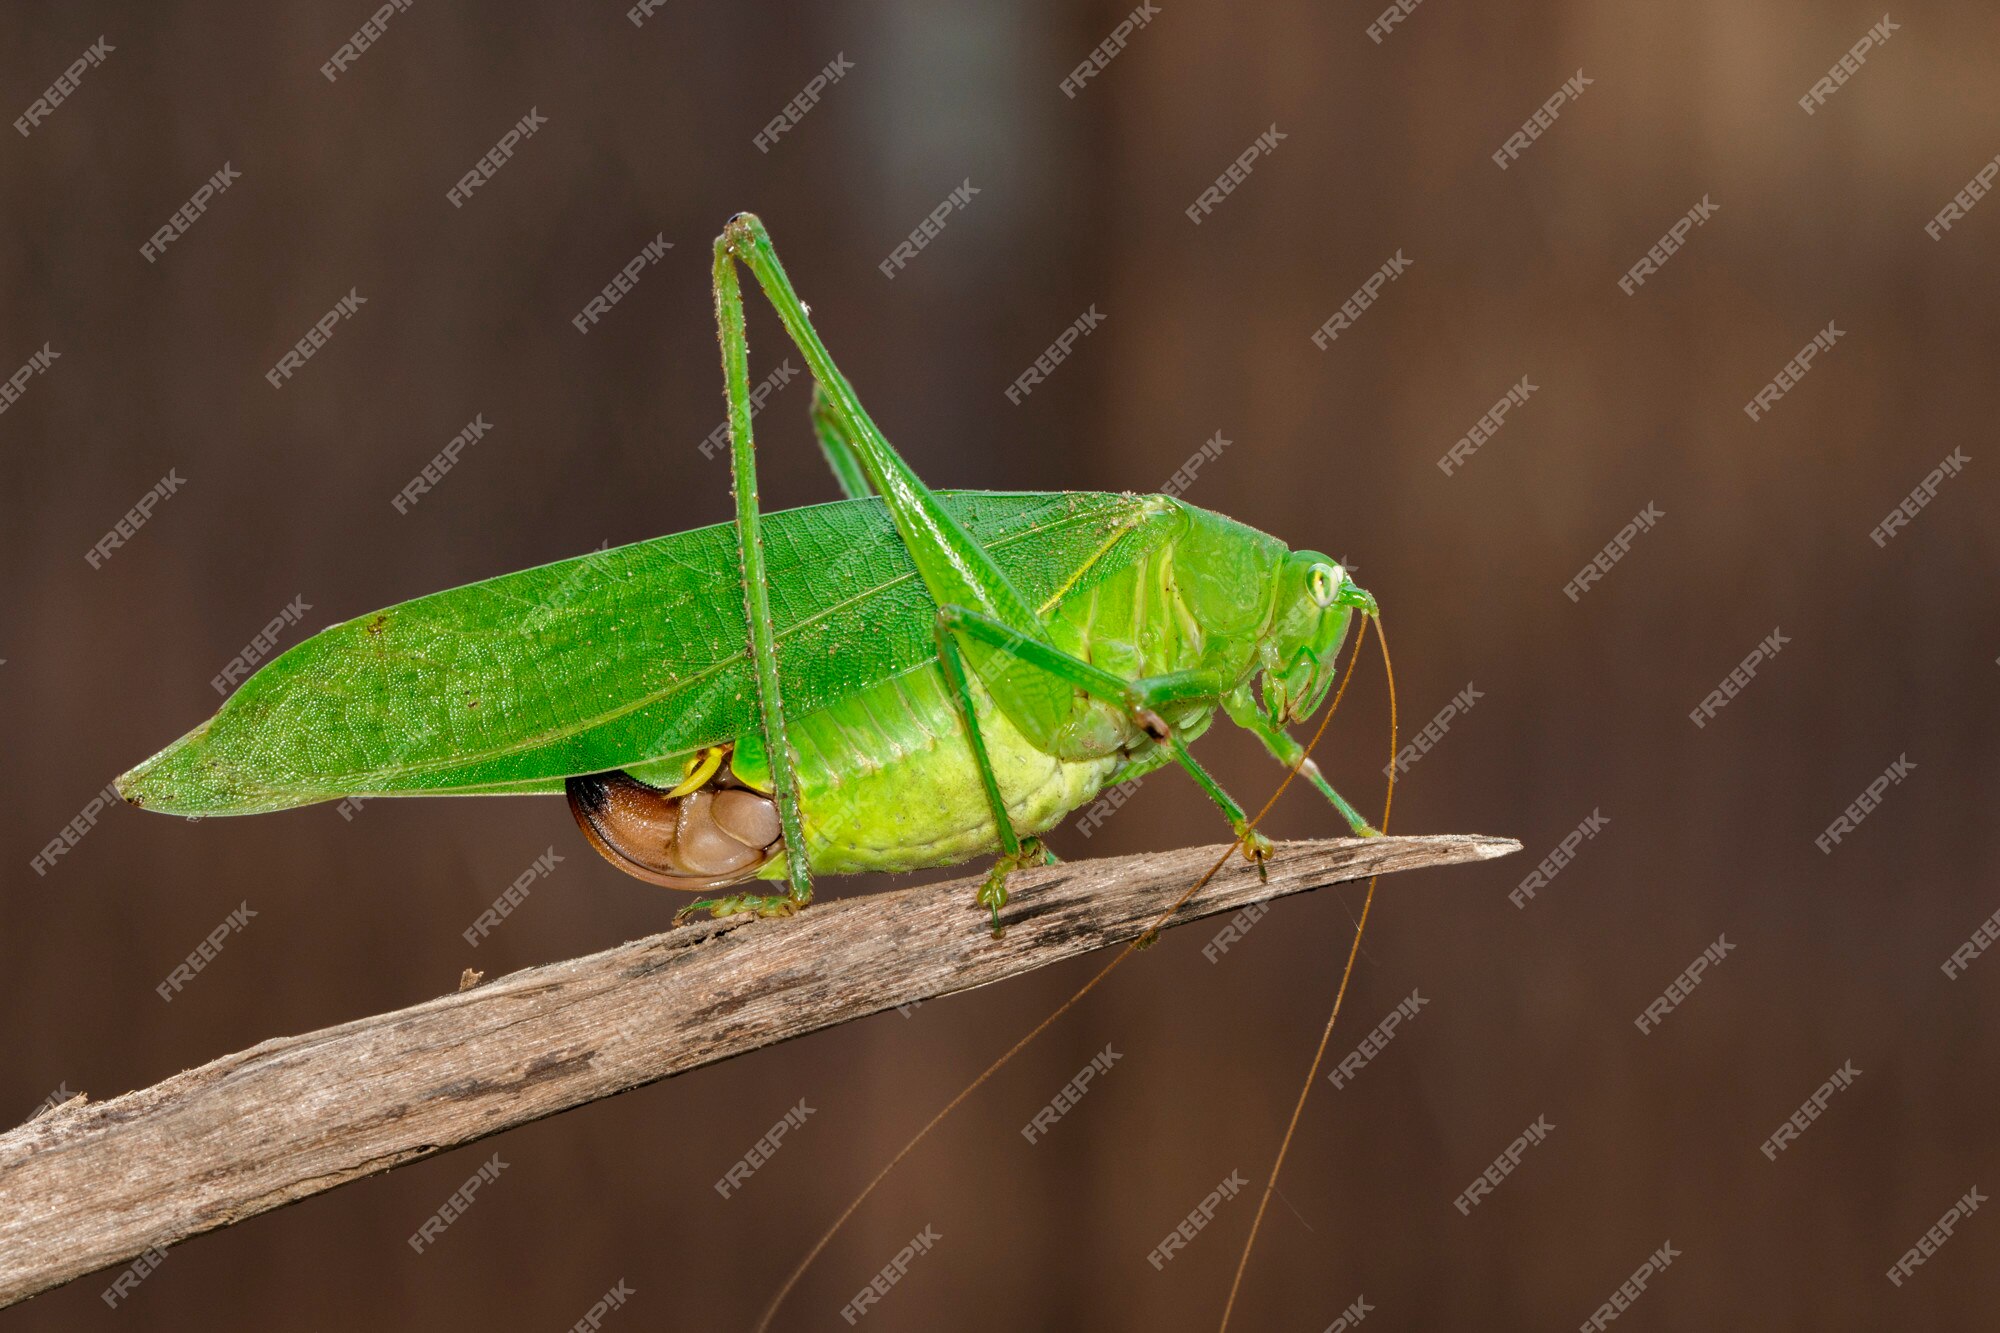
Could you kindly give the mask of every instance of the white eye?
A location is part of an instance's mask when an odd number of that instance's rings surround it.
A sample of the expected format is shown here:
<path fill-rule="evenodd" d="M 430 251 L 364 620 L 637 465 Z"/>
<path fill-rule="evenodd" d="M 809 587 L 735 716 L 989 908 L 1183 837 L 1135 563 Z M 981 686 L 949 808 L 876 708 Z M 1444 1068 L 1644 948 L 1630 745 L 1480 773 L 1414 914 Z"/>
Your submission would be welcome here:
<path fill-rule="evenodd" d="M 1309 573 L 1309 591 L 1317 605 L 1323 608 L 1330 606 L 1338 595 L 1345 580 L 1345 572 L 1339 565 L 1315 564 Z"/>

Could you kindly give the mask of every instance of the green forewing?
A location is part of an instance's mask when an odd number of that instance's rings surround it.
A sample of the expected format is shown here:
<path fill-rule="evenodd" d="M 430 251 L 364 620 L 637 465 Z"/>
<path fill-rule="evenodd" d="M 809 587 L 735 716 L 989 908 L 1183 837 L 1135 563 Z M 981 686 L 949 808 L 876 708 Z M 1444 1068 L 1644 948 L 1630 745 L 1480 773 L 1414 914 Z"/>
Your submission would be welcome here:
<path fill-rule="evenodd" d="M 120 791 L 147 808 L 182 814 L 248 814 L 352 795 L 560 790 L 565 776 L 632 766 L 756 732 L 758 724 L 733 526 L 719 525 L 595 553 L 429 595 L 330 627 L 280 656 L 249 679 L 210 720 L 120 779 Z M 934 656 L 933 605 L 882 504 L 872 498 L 777 512 L 763 519 L 772 611 L 788 713 L 798 717 Z M 1109 494 L 943 492 L 940 497 L 1036 607 L 1149 548 L 1179 524 L 1178 506 L 1153 498 Z"/>

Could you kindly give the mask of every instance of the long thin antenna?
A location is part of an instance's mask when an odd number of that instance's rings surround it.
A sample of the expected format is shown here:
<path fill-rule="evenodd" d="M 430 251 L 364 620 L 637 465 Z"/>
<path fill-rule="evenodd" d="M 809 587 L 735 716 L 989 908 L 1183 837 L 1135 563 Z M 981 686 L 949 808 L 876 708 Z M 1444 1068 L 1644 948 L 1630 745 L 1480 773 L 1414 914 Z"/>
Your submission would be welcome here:
<path fill-rule="evenodd" d="M 1379 877 L 1370 879 L 1334 1001 L 1263 1192 L 1235 1272 L 1220 1327 L 1226 1331 L 1257 1235 L 1306 1103 L 1326 1053 L 1355 966 Z M 1397 714 L 1395 688 L 1386 637 L 1378 615 L 1373 622 L 1381 646 L 1390 697 L 1391 762 L 1388 771 L 1388 786 L 1380 829 L 1387 833 L 1395 780 L 1394 758 L 1397 752 Z"/>
<path fill-rule="evenodd" d="M 1103 968 L 960 1091 L 915 1134 L 869 1182 L 804 1256 L 770 1301 L 755 1327 L 756 1333 L 766 1333 L 783 1302 L 817 1258 L 846 1223 L 890 1173 L 948 1115 L 1139 948 L 1149 943 L 1182 906 L 1211 880 L 1278 801 L 1324 735 L 1352 677 L 1361 652 L 1363 634 L 1356 636 L 1356 645 L 1325 715 L 1300 757 L 1232 845 L 1140 935 L 1125 945 Z"/>

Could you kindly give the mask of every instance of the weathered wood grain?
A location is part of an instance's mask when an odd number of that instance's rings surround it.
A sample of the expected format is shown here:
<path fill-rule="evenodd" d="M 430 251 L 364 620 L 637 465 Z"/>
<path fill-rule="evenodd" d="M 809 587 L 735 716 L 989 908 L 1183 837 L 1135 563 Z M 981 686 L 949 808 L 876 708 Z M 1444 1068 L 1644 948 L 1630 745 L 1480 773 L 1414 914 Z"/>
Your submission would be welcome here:
<path fill-rule="evenodd" d="M 1004 940 L 993 940 L 972 897 L 977 878 L 821 904 L 791 919 L 693 924 L 575 960 L 528 969 L 408 1008 L 301 1035 L 277 1038 L 106 1102 L 68 1104 L 0 1137 L 0 1305 L 195 1235 L 531 1120 L 893 1006 L 984 985 L 1141 934 L 1224 849 L 1205 847 L 1065 864 L 1016 874 Z M 1238 857 L 1174 915 L 1171 925 L 1371 874 L 1499 857 L 1520 848 L 1509 839 L 1448 835 L 1280 844 L 1265 884 Z"/>

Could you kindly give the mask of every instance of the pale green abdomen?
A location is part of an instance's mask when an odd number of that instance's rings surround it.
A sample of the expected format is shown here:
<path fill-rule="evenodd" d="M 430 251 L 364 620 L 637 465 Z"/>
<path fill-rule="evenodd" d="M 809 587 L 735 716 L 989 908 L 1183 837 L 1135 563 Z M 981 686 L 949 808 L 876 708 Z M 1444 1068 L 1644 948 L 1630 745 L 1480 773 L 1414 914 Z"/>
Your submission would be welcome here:
<path fill-rule="evenodd" d="M 801 813 L 814 874 L 908 870 L 952 864 L 999 851 L 1000 842 L 969 744 L 936 664 L 926 664 L 791 722 L 801 788 Z M 1024 836 L 1045 831 L 1095 796 L 1124 762 L 1123 754 L 1062 762 L 1031 746 L 977 688 L 982 734 L 1016 831 Z M 765 875 L 782 877 L 782 860 Z"/>
<path fill-rule="evenodd" d="M 935 657 L 830 704 L 787 720 L 798 762 L 802 817 L 813 873 L 899 871 L 960 863 L 1002 850 L 968 736 Z M 1233 681 L 1252 664 L 1256 639 L 1235 626 L 1236 637 L 1214 636 L 1188 610 L 1177 589 L 1174 545 L 1163 543 L 1142 558 L 1111 569 L 1087 585 L 1066 587 L 1040 609 L 1052 645 L 1127 680 L 1205 666 Z M 1031 742 L 993 705 L 975 671 L 972 681 L 982 735 L 1017 835 L 1044 833 L 1097 795 L 1121 771 L 1146 772 L 1170 759 L 1114 706 L 1077 697 L 1074 710 L 1044 750 Z M 1217 699 L 1189 699 L 1159 710 L 1185 743 L 1203 733 L 1213 716 Z M 1251 619 L 1261 624 L 1262 570 L 1224 571 L 1243 586 Z M 766 877 L 783 877 L 782 860 L 764 869 Z"/>

